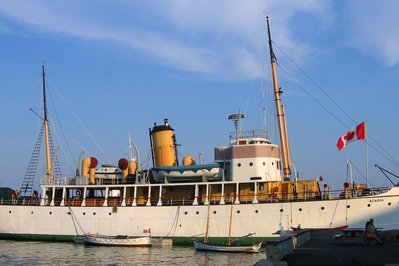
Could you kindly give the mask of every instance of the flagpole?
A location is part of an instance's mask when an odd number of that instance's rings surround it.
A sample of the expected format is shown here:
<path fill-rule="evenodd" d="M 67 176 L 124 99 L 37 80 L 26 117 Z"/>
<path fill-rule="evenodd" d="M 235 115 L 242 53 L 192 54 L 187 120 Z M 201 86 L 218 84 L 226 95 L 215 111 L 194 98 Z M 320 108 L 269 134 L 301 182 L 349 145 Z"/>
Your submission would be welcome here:
<path fill-rule="evenodd" d="M 369 147 L 367 139 L 367 121 L 364 121 L 365 135 L 364 142 L 365 140 L 366 146 L 366 188 L 370 187 L 369 186 Z"/>

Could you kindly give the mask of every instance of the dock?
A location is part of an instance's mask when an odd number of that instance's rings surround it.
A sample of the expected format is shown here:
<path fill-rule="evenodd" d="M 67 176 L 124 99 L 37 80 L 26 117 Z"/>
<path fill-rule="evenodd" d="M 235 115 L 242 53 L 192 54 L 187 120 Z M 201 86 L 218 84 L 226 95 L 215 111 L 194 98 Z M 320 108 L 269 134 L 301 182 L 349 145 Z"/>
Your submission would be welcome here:
<path fill-rule="evenodd" d="M 384 245 L 367 245 L 367 246 L 359 244 L 342 244 L 334 239 L 313 239 L 301 246 L 297 248 L 294 252 L 285 256 L 282 261 L 286 261 L 288 265 L 336 265 L 399 265 L 399 242 L 384 241 Z"/>
<path fill-rule="evenodd" d="M 256 265 L 291 265 L 295 266 L 310 265 L 397 265 L 399 266 L 399 230 L 383 232 L 381 236 L 384 241 L 383 245 L 376 244 L 374 245 L 367 245 L 361 242 L 344 242 L 334 238 L 335 233 L 315 232 L 308 232 L 305 234 L 310 234 L 309 240 L 299 245 L 295 245 L 297 240 L 291 241 L 288 239 L 296 239 L 295 235 L 288 237 L 280 243 L 270 243 L 270 247 L 266 246 L 266 259 L 258 262 Z M 273 260 L 270 258 L 274 255 L 269 252 L 273 251 L 273 247 L 277 247 L 282 253 L 279 259 Z M 287 242 L 294 242 L 292 250 L 287 249 Z"/>

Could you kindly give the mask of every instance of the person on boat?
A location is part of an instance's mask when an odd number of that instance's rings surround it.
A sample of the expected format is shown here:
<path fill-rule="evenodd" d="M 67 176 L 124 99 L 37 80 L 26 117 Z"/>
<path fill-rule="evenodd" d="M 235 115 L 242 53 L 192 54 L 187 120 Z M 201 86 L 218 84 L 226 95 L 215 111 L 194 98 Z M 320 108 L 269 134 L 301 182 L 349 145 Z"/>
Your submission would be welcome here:
<path fill-rule="evenodd" d="M 16 203 L 17 201 L 18 203 L 18 201 L 21 196 L 21 189 L 19 188 L 15 190 Z"/>
<path fill-rule="evenodd" d="M 377 231 L 374 225 L 374 220 L 372 217 L 370 220 L 366 222 L 365 231 L 365 235 L 367 239 L 369 239 L 376 240 L 379 244 L 383 244 L 383 242 L 378 236 Z"/>
<path fill-rule="evenodd" d="M 38 194 L 38 193 L 35 189 L 32 194 L 32 205 L 36 205 L 37 204 Z"/>
<path fill-rule="evenodd" d="M 10 192 L 12 204 L 15 204 L 15 197 L 16 195 L 15 190 L 11 190 Z"/>

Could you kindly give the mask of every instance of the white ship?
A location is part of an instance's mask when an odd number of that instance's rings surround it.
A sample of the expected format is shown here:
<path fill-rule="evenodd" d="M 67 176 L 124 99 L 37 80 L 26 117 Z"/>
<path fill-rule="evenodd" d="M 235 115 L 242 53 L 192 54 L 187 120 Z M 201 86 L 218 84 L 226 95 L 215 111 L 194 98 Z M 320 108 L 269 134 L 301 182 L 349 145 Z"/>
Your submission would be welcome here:
<path fill-rule="evenodd" d="M 306 228 L 333 229 L 347 227 L 363 227 L 366 220 L 373 217 L 384 230 L 399 229 L 399 187 L 371 189 L 365 184 L 348 184 L 344 191 L 333 191 L 326 185 L 320 188 L 319 179 L 301 180 L 291 177 L 291 167 L 284 111 L 277 82 L 276 63 L 271 44 L 270 31 L 268 27 L 275 100 L 278 117 L 281 147 L 268 141 L 267 131 L 240 131 L 239 122 L 246 117 L 242 114 L 234 114 L 228 117 L 235 123 L 235 132 L 231 134 L 229 146 L 215 148 L 214 164 L 196 165 L 191 156 L 185 157 L 181 166 L 177 156 L 174 131 L 166 119 L 162 125 L 155 125 L 150 131 L 153 168 L 140 170 L 137 162 L 120 159 L 117 166 L 105 166 L 97 170 L 98 161 L 91 156 L 83 160 L 81 172 L 75 177 L 54 178 L 54 163 L 48 143 L 48 122 L 45 108 L 44 121 L 47 161 L 46 159 L 47 175 L 41 179 L 41 196 L 6 199 L 2 199 L 0 207 L 0 238 L 55 241 L 73 241 L 74 236 L 87 234 L 143 236 L 143 228 L 151 228 L 152 238 L 170 238 L 176 243 L 192 245 L 193 241 L 203 239 L 206 226 L 209 226 L 209 242 L 213 244 L 225 243 L 231 231 L 239 244 L 251 244 L 266 241 L 278 230 L 286 230 L 297 227 Z M 44 73 L 43 69 L 43 90 L 45 99 Z M 234 212 L 230 213 L 233 198 Z M 211 217 L 207 225 L 208 212 Z"/>

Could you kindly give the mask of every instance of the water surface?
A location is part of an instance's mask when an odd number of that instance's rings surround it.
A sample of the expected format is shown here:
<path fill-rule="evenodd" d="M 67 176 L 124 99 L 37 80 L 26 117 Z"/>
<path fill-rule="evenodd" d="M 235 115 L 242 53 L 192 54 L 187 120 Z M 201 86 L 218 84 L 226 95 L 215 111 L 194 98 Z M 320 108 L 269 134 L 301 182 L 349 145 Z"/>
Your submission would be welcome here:
<path fill-rule="evenodd" d="M 252 265 L 261 259 L 265 258 L 265 253 L 253 254 L 238 254 L 218 253 L 196 252 L 193 247 L 159 247 L 155 246 L 151 248 L 123 247 L 102 247 L 78 245 L 73 243 L 31 242 L 0 240 L 0 265 L 106 265 Z"/>

